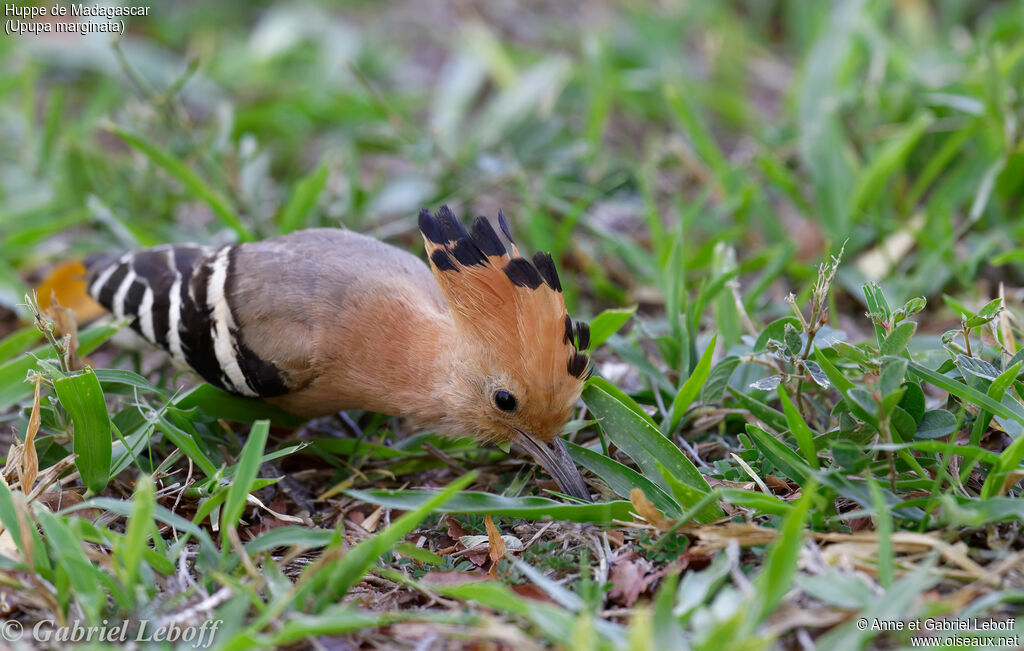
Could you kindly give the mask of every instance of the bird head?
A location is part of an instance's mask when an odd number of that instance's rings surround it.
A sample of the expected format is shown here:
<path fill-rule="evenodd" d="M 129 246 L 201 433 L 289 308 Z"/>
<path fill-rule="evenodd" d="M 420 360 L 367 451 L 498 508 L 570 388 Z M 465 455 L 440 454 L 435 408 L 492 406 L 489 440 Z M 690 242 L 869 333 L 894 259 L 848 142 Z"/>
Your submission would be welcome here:
<path fill-rule="evenodd" d="M 589 494 L 559 435 L 579 398 L 589 369 L 589 358 L 583 351 L 589 346 L 589 328 L 568 316 L 557 271 L 549 253 L 536 253 L 530 261 L 520 256 L 502 212 L 498 216 L 499 225 L 511 249 L 511 255 L 486 217 L 476 217 L 468 231 L 445 205 L 434 216 L 424 208 L 418 219 L 433 273 L 451 311 L 456 334 L 446 392 L 448 411 L 443 423 L 452 433 L 467 434 L 486 441 L 513 442 L 524 448 L 558 483 L 565 493 L 589 501 Z"/>

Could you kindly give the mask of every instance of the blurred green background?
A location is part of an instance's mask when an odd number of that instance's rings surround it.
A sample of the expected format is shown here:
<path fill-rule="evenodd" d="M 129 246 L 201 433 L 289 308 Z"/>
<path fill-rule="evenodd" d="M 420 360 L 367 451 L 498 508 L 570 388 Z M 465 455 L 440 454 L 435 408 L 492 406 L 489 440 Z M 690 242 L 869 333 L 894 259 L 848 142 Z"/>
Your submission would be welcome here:
<path fill-rule="evenodd" d="M 395 598 L 349 609 L 373 591 L 352 590 L 380 556 L 411 534 L 436 503 L 387 502 L 367 488 L 475 483 L 455 507 L 469 533 L 485 534 L 482 514 L 499 515 L 501 527 L 551 516 L 554 501 L 521 506 L 544 486 L 495 449 L 422 432 L 390 446 L 394 421 L 358 415 L 368 441 L 296 429 L 265 448 L 279 457 L 297 453 L 283 473 L 313 494 L 332 487 L 311 511 L 291 492 L 280 510 L 307 514 L 301 526 L 263 531 L 254 517 L 242 529 L 262 566 L 249 573 L 221 536 L 218 550 L 202 524 L 226 500 L 220 532 L 234 534 L 249 492 L 274 480 L 256 476 L 270 427 L 254 425 L 245 444 L 223 421 L 259 418 L 259 408 L 204 387 L 172 397 L 169 377 L 97 355 L 95 372 L 65 377 L 38 342 L 22 297 L 59 263 L 97 251 L 120 251 L 176 240 L 219 244 L 317 226 L 346 226 L 422 253 L 416 213 L 448 203 L 462 218 L 504 211 L 525 250 L 553 252 L 574 318 L 592 318 L 597 372 L 584 395 L 586 406 L 569 426 L 600 492 L 596 505 L 559 505 L 555 523 L 519 535 L 539 545 L 501 568 L 498 581 L 460 586 L 418 585 L 403 573 L 413 557 L 444 572 L 477 571 L 454 551 L 458 526 L 434 519 L 374 572 L 428 595 L 438 621 L 474 627 L 442 635 L 515 634 L 509 645 L 544 644 L 625 643 L 625 619 L 633 648 L 672 647 L 684 628 L 696 648 L 763 648 L 785 633 L 785 648 L 813 645 L 804 629 L 834 628 L 820 648 L 861 648 L 879 633 L 854 629 L 854 614 L 905 618 L 957 612 L 979 615 L 1020 599 L 1020 468 L 1022 441 L 1018 352 L 1013 334 L 1024 286 L 1024 2 L 937 0 L 566 2 L 152 2 L 149 16 L 130 20 L 127 36 L 0 36 L 0 443 L 30 429 L 30 414 L 41 412 L 39 465 L 56 480 L 59 461 L 93 469 L 105 519 L 99 524 L 16 502 L 46 530 L 34 542 L 36 582 L 26 589 L 20 564 L 0 567 L 23 611 L 137 618 L 191 603 L 196 594 L 225 622 L 229 648 L 277 647 L 313 635 L 339 635 L 427 616 Z M 868 564 L 824 568 L 819 547 L 805 553 L 804 530 L 872 536 Z M 732 524 L 764 535 L 712 558 L 713 546 L 694 553 L 684 522 L 718 520 L 727 501 Z M 79 424 L 87 399 L 45 395 L 33 412 L 29 377 L 40 384 L 91 382 L 95 428 Z M 353 554 L 351 514 L 380 521 L 370 502 L 410 511 Z M 678 523 L 619 527 L 637 487 Z M 325 551 L 302 569 L 278 567 L 268 552 L 293 542 Z M 936 557 L 894 548 L 895 534 L 911 533 L 952 554 L 936 569 Z M 126 435 L 114 457 L 72 460 L 71 452 L 109 447 L 110 424 Z M 195 536 L 200 550 L 167 544 L 153 519 Z M 813 296 L 817 265 L 844 251 L 831 295 L 828 265 Z M 523 576 L 561 605 L 513 594 Z M 534 629 L 496 626 L 491 611 L 532 622 Z M 111 332 L 99 326 L 83 333 L 83 355 Z M 7 483 L 2 485 L 0 515 L 17 524 Z M 653 612 L 632 605 L 657 582 Z M 191 563 L 198 583 L 168 590 Z M 917 452 L 875 444 L 896 441 L 896 426 Z M 115 551 L 85 558 L 85 540 Z M 896 322 L 923 307 L 919 322 Z M 458 602 L 434 602 L 434 589 Z"/>
<path fill-rule="evenodd" d="M 863 279 L 883 279 L 893 301 L 945 291 L 990 294 L 997 279 L 1020 284 L 1024 262 L 1022 110 L 1024 3 L 957 0 L 685 2 L 276 2 L 154 3 L 148 17 L 130 19 L 128 36 L 0 36 L 0 304 L 11 311 L 46 266 L 74 255 L 182 240 L 218 242 L 317 225 L 342 225 L 416 248 L 415 215 L 420 207 L 448 203 L 463 217 L 505 211 L 526 248 L 552 250 L 570 289 L 570 306 L 586 316 L 615 304 L 640 303 L 642 310 L 659 311 L 680 267 L 668 264 L 675 250 L 689 282 L 740 276 L 742 304 L 762 322 L 786 310 L 777 298 L 807 284 L 814 263 L 847 243 L 840 284 L 857 297 Z M 739 340 L 739 321 L 717 313 L 724 344 Z M 170 157 L 192 171 L 201 188 L 159 162 Z M 120 132 L 145 141 L 128 147 Z"/>

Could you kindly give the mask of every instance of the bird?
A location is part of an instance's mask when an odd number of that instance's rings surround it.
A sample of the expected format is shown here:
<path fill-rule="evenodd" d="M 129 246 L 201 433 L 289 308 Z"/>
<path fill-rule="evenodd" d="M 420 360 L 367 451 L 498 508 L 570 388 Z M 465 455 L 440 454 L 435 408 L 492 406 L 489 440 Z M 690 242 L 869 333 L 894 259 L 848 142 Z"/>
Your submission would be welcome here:
<path fill-rule="evenodd" d="M 483 443 L 518 443 L 571 497 L 590 502 L 591 496 L 561 437 L 590 373 L 589 326 L 568 316 L 558 272 L 550 254 L 538 251 L 530 260 L 521 255 L 502 211 L 496 216 L 505 243 L 487 218 L 476 217 L 468 230 L 446 205 L 433 212 L 422 208 L 417 219 L 428 262 L 403 249 L 345 228 L 314 228 L 263 240 L 215 247 L 191 244 L 166 244 L 123 254 L 95 254 L 85 259 L 87 293 L 118 318 L 131 318 L 130 327 L 213 385 L 238 395 L 259 398 L 301 417 L 314 418 L 353 408 L 402 417 L 414 425 L 454 436 L 470 436 Z"/>

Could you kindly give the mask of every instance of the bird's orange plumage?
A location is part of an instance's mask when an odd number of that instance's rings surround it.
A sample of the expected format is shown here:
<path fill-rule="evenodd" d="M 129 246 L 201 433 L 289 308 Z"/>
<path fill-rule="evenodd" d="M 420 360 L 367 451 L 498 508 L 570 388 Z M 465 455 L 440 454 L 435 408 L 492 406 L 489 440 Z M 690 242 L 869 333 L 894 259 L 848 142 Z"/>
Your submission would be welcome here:
<path fill-rule="evenodd" d="M 498 217 L 508 248 L 485 218 L 478 217 L 468 232 L 445 206 L 434 215 L 424 209 L 419 221 L 431 266 L 405 251 L 365 236 L 339 229 L 311 229 L 268 240 L 214 249 L 187 245 L 157 247 L 116 258 L 107 255 L 90 261 L 89 292 L 115 314 L 135 317 L 132 327 L 217 386 L 245 395 L 259 397 L 298 414 L 312 417 L 355 407 L 404 417 L 419 425 L 487 441 L 514 441 L 525 447 L 574 496 L 587 498 L 586 488 L 558 437 L 580 395 L 588 364 L 586 326 L 568 318 L 557 272 L 549 254 L 537 254 L 529 261 L 520 256 L 502 215 Z"/>

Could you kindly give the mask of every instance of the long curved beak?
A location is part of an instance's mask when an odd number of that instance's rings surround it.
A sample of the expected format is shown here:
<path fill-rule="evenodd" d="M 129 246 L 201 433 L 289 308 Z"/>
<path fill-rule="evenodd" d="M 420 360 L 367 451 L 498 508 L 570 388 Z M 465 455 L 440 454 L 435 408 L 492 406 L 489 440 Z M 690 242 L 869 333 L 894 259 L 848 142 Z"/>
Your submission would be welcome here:
<path fill-rule="evenodd" d="M 541 442 L 530 434 L 517 429 L 515 433 L 515 442 L 521 446 L 556 480 L 562 491 L 571 496 L 588 502 L 592 500 L 579 471 L 569 455 L 564 443 L 560 437 L 556 437 L 548 443 Z"/>

